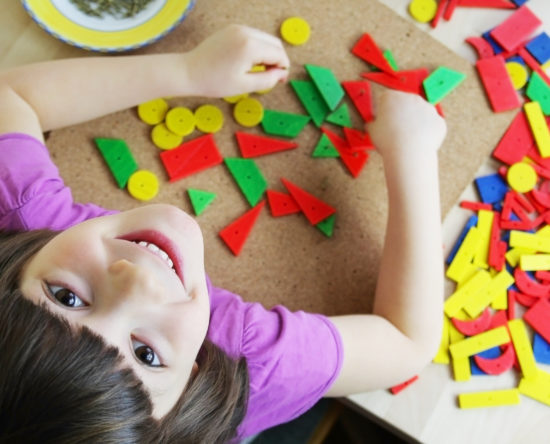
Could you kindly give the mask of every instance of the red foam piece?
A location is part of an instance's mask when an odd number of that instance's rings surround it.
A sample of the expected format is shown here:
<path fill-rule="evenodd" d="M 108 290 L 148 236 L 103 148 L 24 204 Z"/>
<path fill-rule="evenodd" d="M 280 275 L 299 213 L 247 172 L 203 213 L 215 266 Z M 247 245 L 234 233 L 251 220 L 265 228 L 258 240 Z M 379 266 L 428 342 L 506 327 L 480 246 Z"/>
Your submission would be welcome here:
<path fill-rule="evenodd" d="M 507 164 L 511 165 L 520 161 L 527 155 L 531 148 L 535 146 L 535 142 L 528 122 L 523 110 L 520 110 L 509 126 L 492 153 L 493 157 Z"/>
<path fill-rule="evenodd" d="M 493 8 L 508 9 L 512 9 L 517 8 L 515 4 L 508 0 L 459 0 L 459 6 L 464 7 L 474 7 Z"/>
<path fill-rule="evenodd" d="M 505 61 L 502 56 L 498 55 L 497 56 L 481 59 L 476 62 L 476 67 L 494 112 L 501 112 L 517 108 L 521 106 L 520 97 L 514 88 L 511 80 L 505 65 Z"/>
<path fill-rule="evenodd" d="M 256 206 L 249 210 L 241 216 L 220 231 L 219 235 L 235 256 L 239 255 L 258 217 L 261 210 L 265 206 L 265 201 L 261 200 Z"/>
<path fill-rule="evenodd" d="M 494 56 L 494 51 L 490 43 L 485 39 L 481 37 L 471 37 L 464 40 L 468 43 L 476 50 L 479 59 L 488 58 Z"/>
<path fill-rule="evenodd" d="M 394 70 L 384 56 L 382 52 L 368 33 L 364 33 L 351 50 L 351 53 L 368 63 L 375 66 L 382 71 L 393 75 Z"/>
<path fill-rule="evenodd" d="M 451 318 L 452 323 L 458 331 L 467 336 L 473 336 L 477 334 L 481 333 L 487 330 L 491 322 L 491 313 L 489 308 L 486 308 L 481 315 L 477 318 L 473 320 L 465 321 L 454 318 Z"/>
<path fill-rule="evenodd" d="M 454 12 L 459 3 L 459 0 L 449 0 L 447 6 L 443 15 L 443 18 L 447 21 L 451 19 Z"/>
<path fill-rule="evenodd" d="M 522 270 L 517 266 L 514 272 L 515 284 L 519 290 L 528 296 L 541 298 L 545 298 L 550 296 L 550 285 L 545 285 L 538 282 L 530 278 L 526 272 Z M 517 294 L 516 297 L 517 300 Z"/>
<path fill-rule="evenodd" d="M 420 69 L 403 71 L 396 71 L 393 76 L 391 76 L 383 72 L 369 72 L 360 74 L 362 77 L 375 82 L 383 86 L 405 92 L 421 94 L 422 90 L 422 83 L 429 74 L 428 70 L 424 68 Z"/>
<path fill-rule="evenodd" d="M 320 222 L 336 212 L 334 208 L 286 179 L 281 178 L 281 180 L 300 208 L 308 220 L 313 226 Z"/>
<path fill-rule="evenodd" d="M 344 127 L 343 129 L 345 137 L 348 143 L 350 150 L 354 152 L 357 151 L 371 150 L 375 148 L 370 137 L 368 133 L 359 131 L 359 130 L 352 128 Z"/>
<path fill-rule="evenodd" d="M 391 393 L 395 395 L 397 394 L 409 386 L 417 380 L 418 380 L 419 376 L 417 375 L 402 383 L 390 388 Z"/>
<path fill-rule="evenodd" d="M 448 2 L 448 0 L 439 0 L 437 8 L 436 13 L 434 17 L 431 22 L 431 26 L 435 29 L 436 27 L 444 13 L 446 7 Z"/>
<path fill-rule="evenodd" d="M 535 277 L 543 283 L 546 284 L 550 283 L 550 271 L 544 270 L 539 270 L 535 272 Z"/>
<path fill-rule="evenodd" d="M 160 154 L 161 160 L 167 172 L 171 182 L 173 182 L 208 168 L 222 163 L 223 159 L 218 150 L 212 134 L 208 134 L 197 138 L 185 143 L 174 149 L 164 151 Z"/>
<path fill-rule="evenodd" d="M 530 193 L 530 194 L 534 199 L 536 203 L 542 206 L 547 209 L 550 208 L 550 193 L 545 192 L 535 189 L 533 189 Z"/>
<path fill-rule="evenodd" d="M 358 177 L 369 158 L 369 154 L 364 151 L 352 151 L 346 140 L 326 128 L 321 127 L 321 129 L 329 138 L 339 153 L 340 159 L 354 178 Z"/>
<path fill-rule="evenodd" d="M 492 205 L 488 203 L 470 201 L 462 200 L 459 205 L 461 208 L 468 209 L 473 211 L 486 210 L 492 210 Z"/>
<path fill-rule="evenodd" d="M 505 255 L 507 250 L 507 246 L 506 242 L 500 239 L 500 218 L 498 213 L 494 213 L 493 222 L 491 230 L 489 249 L 488 260 L 488 264 L 492 267 L 498 271 L 502 270 L 505 264 Z"/>
<path fill-rule="evenodd" d="M 251 158 L 292 149 L 296 148 L 298 145 L 293 142 L 278 139 L 270 137 L 242 132 L 235 132 L 236 136 L 241 153 L 244 158 Z"/>
<path fill-rule="evenodd" d="M 272 216 L 277 217 L 283 216 L 300 212 L 301 210 L 300 208 L 292 196 L 288 194 L 272 190 L 267 190 L 267 196 Z"/>
<path fill-rule="evenodd" d="M 515 295 L 515 291 L 511 290 L 508 290 L 508 307 L 507 312 L 508 320 L 512 320 L 515 319 L 515 301 L 516 303 Z"/>
<path fill-rule="evenodd" d="M 348 81 L 342 82 L 342 86 L 365 122 L 371 122 L 374 118 L 372 99 L 371 87 L 369 82 L 360 80 L 358 81 Z"/>
<path fill-rule="evenodd" d="M 550 85 L 550 78 L 538 63 L 536 59 L 524 48 L 520 48 L 518 52 L 519 56 L 524 60 L 531 69 L 535 71 L 543 78 L 547 85 Z"/>
<path fill-rule="evenodd" d="M 512 343 L 508 343 L 505 348 L 505 349 L 499 357 L 490 359 L 477 355 L 474 356 L 474 360 L 481 370 L 488 374 L 493 375 L 498 375 L 503 373 L 507 371 L 513 367 L 515 360 L 515 351 Z"/>
<path fill-rule="evenodd" d="M 535 32 L 542 22 L 525 4 L 516 11 L 503 22 L 492 30 L 490 34 L 502 47 L 509 51 L 510 51 L 516 48 L 528 38 L 531 34 Z"/>
<path fill-rule="evenodd" d="M 541 299 L 526 312 L 523 317 L 526 322 L 530 324 L 533 329 L 539 333 L 546 341 L 550 342 L 550 303 L 545 299 Z"/>

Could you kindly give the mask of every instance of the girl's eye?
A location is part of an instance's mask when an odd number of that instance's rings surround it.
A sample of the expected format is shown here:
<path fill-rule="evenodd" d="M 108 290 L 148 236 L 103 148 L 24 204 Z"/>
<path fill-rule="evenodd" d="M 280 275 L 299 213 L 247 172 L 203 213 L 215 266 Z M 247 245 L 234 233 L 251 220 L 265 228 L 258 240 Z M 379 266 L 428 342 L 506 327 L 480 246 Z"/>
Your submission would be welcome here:
<path fill-rule="evenodd" d="M 48 291 L 52 297 L 56 299 L 59 303 L 65 306 L 73 308 L 78 308 L 87 306 L 87 304 L 73 292 L 66 288 L 58 286 L 46 284 Z"/>
<path fill-rule="evenodd" d="M 149 346 L 133 338 L 132 339 L 132 343 L 135 355 L 141 362 L 150 367 L 164 367 L 161 363 L 153 349 Z"/>

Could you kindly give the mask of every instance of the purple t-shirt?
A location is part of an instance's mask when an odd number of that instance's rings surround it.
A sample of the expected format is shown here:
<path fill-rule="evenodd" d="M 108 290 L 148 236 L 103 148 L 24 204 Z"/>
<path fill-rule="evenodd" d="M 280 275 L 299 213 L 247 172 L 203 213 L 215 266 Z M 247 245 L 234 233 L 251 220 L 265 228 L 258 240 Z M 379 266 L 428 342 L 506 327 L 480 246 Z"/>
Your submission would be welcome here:
<path fill-rule="evenodd" d="M 279 305 L 268 311 L 261 304 L 244 302 L 239 296 L 223 289 L 214 287 L 207 278 L 211 307 L 210 324 L 207 337 L 231 357 L 246 357 L 250 378 L 250 393 L 247 414 L 239 429 L 240 436 L 245 437 L 275 425 L 289 421 L 306 411 L 324 395 L 338 375 L 342 364 L 343 350 L 341 339 L 335 327 L 325 316 L 298 311 L 294 313 Z M 21 231 L 44 228 L 62 230 L 91 218 L 113 213 L 93 204 L 74 204 L 70 189 L 65 186 L 44 145 L 30 136 L 21 134 L 0 135 L 0 229 Z"/>

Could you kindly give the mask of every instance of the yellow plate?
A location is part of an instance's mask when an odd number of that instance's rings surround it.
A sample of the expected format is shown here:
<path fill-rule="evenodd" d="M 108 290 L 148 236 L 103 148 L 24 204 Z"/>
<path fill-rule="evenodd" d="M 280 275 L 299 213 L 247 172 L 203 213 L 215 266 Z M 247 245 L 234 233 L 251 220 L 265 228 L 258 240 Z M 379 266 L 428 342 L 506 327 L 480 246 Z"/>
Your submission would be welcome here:
<path fill-rule="evenodd" d="M 48 33 L 62 41 L 71 45 L 88 50 L 104 52 L 119 52 L 135 49 L 155 42 L 170 32 L 184 19 L 194 6 L 196 0 L 154 0 L 141 12 L 130 18 L 116 18 L 108 15 L 102 18 L 89 16 L 80 11 L 70 0 L 22 0 L 22 4 L 34 21 Z"/>

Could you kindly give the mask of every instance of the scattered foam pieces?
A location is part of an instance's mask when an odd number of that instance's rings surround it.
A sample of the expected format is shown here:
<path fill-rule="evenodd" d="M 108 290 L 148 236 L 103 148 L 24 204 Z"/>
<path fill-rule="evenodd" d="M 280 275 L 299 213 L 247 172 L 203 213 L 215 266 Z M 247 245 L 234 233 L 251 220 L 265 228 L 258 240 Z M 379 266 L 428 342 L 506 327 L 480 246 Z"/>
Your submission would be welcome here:
<path fill-rule="evenodd" d="M 96 138 L 94 140 L 97 146 L 109 168 L 119 188 L 122 188 L 126 187 L 129 177 L 139 168 L 125 141 L 120 139 Z"/>
<path fill-rule="evenodd" d="M 149 201 L 157 195 L 159 188 L 159 183 L 157 177 L 153 172 L 146 170 L 138 170 L 131 175 L 128 180 L 127 187 L 130 195 L 136 199 L 143 201 Z"/>
<path fill-rule="evenodd" d="M 307 21 L 300 17 L 291 17 L 284 20 L 281 26 L 280 31 L 283 40 L 290 44 L 297 46 L 302 45 L 308 41 L 310 37 L 311 31 L 310 25 Z"/>
<path fill-rule="evenodd" d="M 394 71 L 388 61 L 384 56 L 383 53 L 377 45 L 372 37 L 368 33 L 364 33 L 356 43 L 350 52 L 369 64 L 374 66 L 382 71 L 391 75 L 394 75 Z"/>
<path fill-rule="evenodd" d="M 537 369 L 530 341 L 527 334 L 524 323 L 522 319 L 516 319 L 508 321 L 508 327 L 523 376 L 526 379 L 530 379 L 536 377 L 537 373 Z"/>
<path fill-rule="evenodd" d="M 456 316 L 457 313 L 475 298 L 489 285 L 491 278 L 489 272 L 482 270 L 478 270 L 475 274 L 462 285 L 458 287 L 454 293 L 445 301 L 444 306 L 445 314 L 451 318 Z"/>
<path fill-rule="evenodd" d="M 223 122 L 224 120 L 222 111 L 218 107 L 213 105 L 206 104 L 201 106 L 195 110 L 196 127 L 201 131 L 205 133 L 215 133 L 219 131 L 223 126 Z"/>
<path fill-rule="evenodd" d="M 231 174 L 248 202 L 251 206 L 255 206 L 259 202 L 267 188 L 267 182 L 257 165 L 252 159 L 234 158 L 230 158 L 226 157 L 224 161 Z"/>
<path fill-rule="evenodd" d="M 311 117 L 314 123 L 319 128 L 323 122 L 330 113 L 330 110 L 317 87 L 315 85 L 313 81 L 305 80 L 291 80 L 290 84 L 303 106 Z"/>
<path fill-rule="evenodd" d="M 336 109 L 326 117 L 326 121 L 334 124 L 340 126 L 350 128 L 352 127 L 351 119 L 350 116 L 348 106 L 345 102 L 341 106 Z"/>
<path fill-rule="evenodd" d="M 516 388 L 509 389 L 469 393 L 463 393 L 458 395 L 459 407 L 463 409 L 489 407 L 513 405 L 516 405 L 520 403 L 520 391 Z"/>
<path fill-rule="evenodd" d="M 506 327 L 501 326 L 463 340 L 450 345 L 450 350 L 452 357 L 461 358 L 472 356 L 489 349 L 510 342 L 510 336 Z"/>
<path fill-rule="evenodd" d="M 476 67 L 490 102 L 492 108 L 494 112 L 501 112 L 517 108 L 521 106 L 520 98 L 513 85 L 507 70 L 504 58 L 500 55 L 481 59 L 476 62 Z"/>
<path fill-rule="evenodd" d="M 259 100 L 252 98 L 244 98 L 238 101 L 233 110 L 234 117 L 237 122 L 241 125 L 245 127 L 253 127 L 261 123 L 264 115 L 264 111 L 263 106 Z"/>
<path fill-rule="evenodd" d="M 182 137 L 186 136 L 190 134 L 194 131 L 196 125 L 196 121 L 194 113 L 189 109 L 185 107 L 175 107 L 166 112 L 165 123 L 166 127 L 173 133 Z"/>
<path fill-rule="evenodd" d="M 245 158 L 251 158 L 284 151 L 297 148 L 297 144 L 289 141 L 276 139 L 275 138 L 259 135 L 242 132 L 237 132 L 235 133 L 241 154 Z"/>
<path fill-rule="evenodd" d="M 297 137 L 299 134 L 311 119 L 309 116 L 281 111 L 265 109 L 264 112 L 264 116 L 261 123 L 263 129 L 267 134 L 292 138 Z"/>
<path fill-rule="evenodd" d="M 525 103 L 524 110 L 535 141 L 540 154 L 543 158 L 550 157 L 550 131 L 539 103 L 535 101 L 531 102 Z"/>
<path fill-rule="evenodd" d="M 508 51 L 512 51 L 527 40 L 532 33 L 542 24 L 541 20 L 533 14 L 527 6 L 522 6 L 504 21 L 490 32 L 490 35 L 504 48 Z"/>
<path fill-rule="evenodd" d="M 437 2 L 434 0 L 412 0 L 409 5 L 409 12 L 413 18 L 419 22 L 424 23 L 430 22 L 435 16 L 437 11 Z"/>
<path fill-rule="evenodd" d="M 153 127 L 151 131 L 151 138 L 154 144 L 159 148 L 163 150 L 171 150 L 175 148 L 181 144 L 183 140 L 182 136 L 176 134 L 169 130 L 165 123 L 159 123 Z"/>
<path fill-rule="evenodd" d="M 216 194 L 212 192 L 197 189 L 189 188 L 187 191 L 192 206 L 194 211 L 197 216 L 201 215 L 205 210 L 216 198 Z"/>
<path fill-rule="evenodd" d="M 534 168 L 529 164 L 522 162 L 517 162 L 508 168 L 506 179 L 511 188 L 520 193 L 526 193 L 533 190 L 538 180 L 538 176 Z"/>
<path fill-rule="evenodd" d="M 339 157 L 339 154 L 327 135 L 324 133 L 322 133 L 320 138 L 316 145 L 312 154 L 312 157 L 321 158 L 335 158 Z"/>
<path fill-rule="evenodd" d="M 141 120 L 150 125 L 155 125 L 160 123 L 164 120 L 169 108 L 168 104 L 163 98 L 159 98 L 140 104 L 137 109 L 138 115 Z"/>
<path fill-rule="evenodd" d="M 279 217 L 297 213 L 299 213 L 301 210 L 297 203 L 291 195 L 281 192 L 273 190 L 268 190 L 266 191 L 268 201 L 272 216 Z"/>
<path fill-rule="evenodd" d="M 461 83 L 463 82 L 467 75 L 444 66 L 440 66 L 429 75 L 423 82 L 424 88 L 428 102 L 434 104 L 438 103 Z"/>
<path fill-rule="evenodd" d="M 342 86 L 365 122 L 371 122 L 374 118 L 371 88 L 369 81 L 359 80 L 361 81 L 348 81 L 342 82 Z"/>
<path fill-rule="evenodd" d="M 265 201 L 260 201 L 256 206 L 249 210 L 224 228 L 219 233 L 219 235 L 234 255 L 237 256 L 241 253 L 243 247 L 252 229 L 255 224 L 260 213 L 265 204 Z"/>
<path fill-rule="evenodd" d="M 336 212 L 334 208 L 291 182 L 285 178 L 281 178 L 282 182 L 294 199 L 308 220 L 313 226 L 319 223 Z"/>
<path fill-rule="evenodd" d="M 333 72 L 329 69 L 325 67 L 310 64 L 306 64 L 305 68 L 329 109 L 334 111 L 345 94 L 343 89 Z"/>

